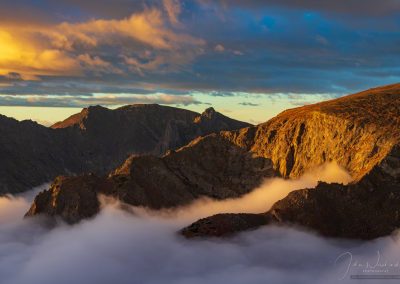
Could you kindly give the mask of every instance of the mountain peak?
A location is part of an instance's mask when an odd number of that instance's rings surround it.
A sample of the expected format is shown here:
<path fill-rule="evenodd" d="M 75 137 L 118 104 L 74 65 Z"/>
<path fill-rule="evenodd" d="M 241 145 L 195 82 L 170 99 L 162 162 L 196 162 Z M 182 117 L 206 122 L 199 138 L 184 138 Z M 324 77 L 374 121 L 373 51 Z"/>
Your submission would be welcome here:
<path fill-rule="evenodd" d="M 86 108 L 85 107 L 82 111 L 86 110 L 90 112 L 97 111 L 105 110 L 109 110 L 109 109 L 100 105 L 96 105 L 94 106 L 90 106 Z"/>
<path fill-rule="evenodd" d="M 230 118 L 216 111 L 213 107 L 209 107 L 200 115 L 195 118 L 194 122 L 204 129 L 207 129 L 211 127 L 215 128 L 219 130 L 223 130 L 227 128 L 228 125 L 231 130 L 233 130 L 243 128 L 250 126 L 250 124 Z"/>
<path fill-rule="evenodd" d="M 213 116 L 217 113 L 213 107 L 210 107 L 206 109 L 202 114 L 202 116 L 207 116 L 205 117 L 211 118 Z"/>

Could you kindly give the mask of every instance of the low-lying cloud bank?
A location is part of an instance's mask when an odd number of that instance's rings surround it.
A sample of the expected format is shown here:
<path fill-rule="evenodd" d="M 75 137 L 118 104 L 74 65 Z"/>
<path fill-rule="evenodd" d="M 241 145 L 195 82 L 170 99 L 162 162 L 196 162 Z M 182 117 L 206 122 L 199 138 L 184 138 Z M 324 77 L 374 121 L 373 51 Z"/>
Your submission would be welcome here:
<path fill-rule="evenodd" d="M 166 217 L 169 218 L 173 217 L 176 219 L 187 222 L 191 222 L 201 218 L 220 213 L 262 213 L 268 211 L 275 202 L 287 196 L 292 191 L 307 188 L 313 188 L 317 185 L 318 181 L 330 182 L 336 182 L 346 184 L 352 180 L 351 176 L 334 162 L 330 162 L 323 165 L 305 174 L 301 178 L 291 180 L 279 178 L 274 178 L 266 179 L 262 185 L 243 197 L 236 199 L 230 199 L 219 201 L 212 200 L 208 198 L 200 199 L 189 205 L 173 210 L 155 211 L 151 211 L 141 208 L 134 210 L 139 214 L 147 214 Z"/>
<path fill-rule="evenodd" d="M 220 212 L 262 212 L 268 210 L 272 203 L 283 197 L 293 189 L 315 186 L 317 179 L 346 182 L 351 178 L 342 170 L 334 165 L 330 164 L 295 181 L 286 181 L 279 179 L 268 180 L 257 190 L 241 199 L 219 202 L 203 200 L 175 212 L 164 212 L 160 215 L 140 209 L 134 209 L 141 214 L 134 215 L 119 209 L 118 204 L 107 204 L 96 218 L 84 221 L 74 226 L 59 225 L 51 230 L 41 225 L 38 219 L 21 220 L 23 215 L 29 206 L 32 196 L 25 195 L 16 197 L 0 198 L 0 283 L 15 284 L 29 284 L 112 283 L 124 284 L 139 283 L 270 283 L 358 283 L 358 280 L 350 280 L 350 275 L 359 274 L 366 275 L 360 266 L 356 271 L 353 267 L 348 268 L 350 260 L 377 268 L 376 262 L 389 264 L 395 264 L 400 258 L 400 243 L 396 238 L 388 237 L 369 242 L 342 241 L 325 239 L 311 233 L 290 228 L 276 227 L 266 227 L 228 239 L 185 240 L 175 232 L 183 226 L 199 217 Z M 386 274 L 400 274 L 400 268 L 391 266 Z"/>

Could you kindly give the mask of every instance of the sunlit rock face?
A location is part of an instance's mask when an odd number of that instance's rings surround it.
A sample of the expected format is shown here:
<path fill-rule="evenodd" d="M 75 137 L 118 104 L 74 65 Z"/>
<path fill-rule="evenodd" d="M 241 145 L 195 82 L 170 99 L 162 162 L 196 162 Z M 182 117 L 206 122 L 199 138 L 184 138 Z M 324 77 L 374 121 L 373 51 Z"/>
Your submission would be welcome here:
<path fill-rule="evenodd" d="M 257 126 L 234 132 L 226 133 L 232 140 L 260 156 L 271 159 L 276 169 L 285 177 L 297 178 L 306 171 L 325 162 L 334 160 L 341 166 L 348 170 L 355 180 L 359 180 L 388 155 L 392 149 L 400 140 L 400 84 L 396 84 L 369 90 L 330 101 L 288 110 L 267 122 Z"/>
<path fill-rule="evenodd" d="M 181 109 L 157 105 L 131 105 L 112 110 L 98 106 L 86 108 L 62 122 L 57 123 L 50 128 L 45 127 L 31 121 L 20 122 L 0 115 L 0 194 L 20 192 L 48 181 L 61 174 L 78 174 L 86 172 L 94 172 L 98 174 L 105 174 L 122 163 L 131 154 L 153 154 L 158 156 L 164 154 L 167 150 L 176 149 L 188 143 L 194 138 L 223 130 L 231 130 L 249 126 L 249 124 L 231 119 L 211 109 L 206 110 L 203 114 Z"/>

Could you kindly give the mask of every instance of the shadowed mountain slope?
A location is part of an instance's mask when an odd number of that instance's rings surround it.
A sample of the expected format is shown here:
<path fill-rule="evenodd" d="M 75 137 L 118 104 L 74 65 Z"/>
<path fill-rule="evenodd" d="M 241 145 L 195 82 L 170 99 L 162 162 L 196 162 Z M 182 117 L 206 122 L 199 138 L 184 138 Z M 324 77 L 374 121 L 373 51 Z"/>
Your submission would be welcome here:
<path fill-rule="evenodd" d="M 112 110 L 98 106 L 86 108 L 62 122 L 57 123 L 50 128 L 45 127 L 31 121 L 20 122 L 0 115 L 0 194 L 20 192 L 48 181 L 61 174 L 77 174 L 87 172 L 92 172 L 103 174 L 119 165 L 131 154 L 148 154 L 163 155 L 167 150 L 178 148 L 188 143 L 194 138 L 223 130 L 231 130 L 248 126 L 249 124 L 231 119 L 210 108 L 201 114 L 181 109 L 156 105 L 131 105 Z"/>
<path fill-rule="evenodd" d="M 145 206 L 153 209 L 170 208 L 186 204 L 202 196 L 218 199 L 235 198 L 249 192 L 260 184 L 264 178 L 276 176 L 270 160 L 255 156 L 230 142 L 217 134 L 213 134 L 194 140 L 188 145 L 176 151 L 171 151 L 162 157 L 148 156 L 131 156 L 123 165 L 112 172 L 106 177 L 100 177 L 93 175 L 84 175 L 76 177 L 58 177 L 49 189 L 38 194 L 27 216 L 42 214 L 53 216 L 59 216 L 69 223 L 77 222 L 84 218 L 92 216 L 100 210 L 97 194 L 101 194 L 113 197 L 125 203 L 136 206 Z"/>

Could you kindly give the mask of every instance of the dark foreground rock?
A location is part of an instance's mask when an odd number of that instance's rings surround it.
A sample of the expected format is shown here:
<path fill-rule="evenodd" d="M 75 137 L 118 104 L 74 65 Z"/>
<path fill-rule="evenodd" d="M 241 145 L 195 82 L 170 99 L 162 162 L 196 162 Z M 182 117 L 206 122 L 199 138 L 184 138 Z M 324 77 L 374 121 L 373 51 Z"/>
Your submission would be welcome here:
<path fill-rule="evenodd" d="M 266 220 L 265 224 L 273 224 L 301 226 L 325 236 L 332 237 L 360 239 L 372 239 L 388 235 L 400 227 L 400 146 L 395 146 L 386 159 L 378 165 L 360 181 L 354 184 L 346 185 L 321 183 L 314 189 L 305 189 L 293 191 L 285 198 L 275 203 L 269 211 L 259 215 L 260 220 Z M 223 214 L 209 217 L 198 221 L 181 231 L 185 237 L 201 237 L 227 236 L 263 225 L 254 223 L 255 216 L 248 218 L 241 218 L 241 214 Z"/>
<path fill-rule="evenodd" d="M 104 181 L 100 178 L 93 175 L 84 175 L 79 177 L 69 178 L 61 176 L 56 178 L 51 186 L 51 193 L 47 191 L 40 192 L 35 198 L 35 201 L 29 210 L 26 214 L 28 216 L 36 214 L 41 212 L 46 213 L 45 215 L 53 217 L 59 217 L 68 222 L 71 223 L 77 222 L 83 218 L 89 218 L 97 214 L 100 209 L 100 205 L 97 194 L 101 192 Z"/>
<path fill-rule="evenodd" d="M 249 214 L 243 213 L 235 214 L 228 213 L 224 214 L 220 214 L 214 215 L 210 217 L 204 218 L 199 220 L 187 227 L 183 229 L 180 233 L 187 238 L 202 237 L 219 237 L 228 236 L 238 232 L 243 231 L 254 229 L 267 224 L 270 222 L 270 218 L 268 215 L 260 214 Z"/>

